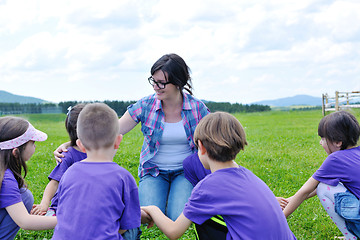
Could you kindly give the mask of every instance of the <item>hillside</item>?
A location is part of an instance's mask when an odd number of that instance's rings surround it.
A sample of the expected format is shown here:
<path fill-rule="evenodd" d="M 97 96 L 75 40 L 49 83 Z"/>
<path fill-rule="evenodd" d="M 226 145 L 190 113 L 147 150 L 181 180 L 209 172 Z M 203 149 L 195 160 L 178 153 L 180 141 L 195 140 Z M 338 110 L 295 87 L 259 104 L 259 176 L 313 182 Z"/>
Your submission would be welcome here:
<path fill-rule="evenodd" d="M 297 96 L 282 98 L 271 100 L 266 100 L 255 102 L 252 104 L 270 105 L 268 106 L 279 107 L 284 107 L 297 105 L 306 106 L 321 106 L 322 104 L 322 98 L 320 97 L 315 97 L 307 95 L 295 95 Z"/>
<path fill-rule="evenodd" d="M 42 103 L 47 102 L 47 101 L 37 98 L 34 97 L 24 96 L 12 94 L 3 90 L 0 90 L 0 103 L 19 103 L 23 104 L 28 103 Z"/>

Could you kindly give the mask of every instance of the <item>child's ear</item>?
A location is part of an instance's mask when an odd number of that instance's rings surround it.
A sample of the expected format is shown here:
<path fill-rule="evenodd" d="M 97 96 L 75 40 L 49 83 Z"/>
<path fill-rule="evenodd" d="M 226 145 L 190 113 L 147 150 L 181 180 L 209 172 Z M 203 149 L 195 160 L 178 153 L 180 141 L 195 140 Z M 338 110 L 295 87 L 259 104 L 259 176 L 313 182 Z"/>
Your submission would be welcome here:
<path fill-rule="evenodd" d="M 86 150 L 82 143 L 80 139 L 77 139 L 76 142 L 77 145 L 82 152 L 86 153 Z"/>
<path fill-rule="evenodd" d="M 14 148 L 12 151 L 12 155 L 16 158 L 20 157 L 18 155 L 19 151 L 18 148 Z"/>
<path fill-rule="evenodd" d="M 342 141 L 338 141 L 340 142 L 335 142 L 335 146 L 339 148 L 340 149 L 342 145 Z"/>
<path fill-rule="evenodd" d="M 118 149 L 123 137 L 123 136 L 124 135 L 120 134 L 116 137 L 114 145 L 114 149 Z"/>
<path fill-rule="evenodd" d="M 200 140 L 198 140 L 198 149 L 201 154 L 202 155 L 203 155 L 207 152 L 205 148 Z"/>

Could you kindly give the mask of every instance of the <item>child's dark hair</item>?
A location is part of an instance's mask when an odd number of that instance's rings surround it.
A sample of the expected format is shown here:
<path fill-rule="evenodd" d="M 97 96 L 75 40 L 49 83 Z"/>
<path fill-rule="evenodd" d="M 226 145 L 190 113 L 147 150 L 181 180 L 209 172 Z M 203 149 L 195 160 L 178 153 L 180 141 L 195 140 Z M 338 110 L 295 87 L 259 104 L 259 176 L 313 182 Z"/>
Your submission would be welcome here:
<path fill-rule="evenodd" d="M 14 149 L 7 149 L 0 150 L 0 191 L 5 171 L 8 167 L 13 173 L 16 180 L 19 188 L 26 186 L 24 178 L 26 177 L 27 171 L 27 167 L 25 162 L 22 158 L 22 154 L 27 143 L 24 144 Z M 21 118 L 13 117 L 0 117 L 0 142 L 8 141 L 15 138 L 25 133 L 29 126 L 29 123 L 25 120 Z M 22 172 L 25 174 L 22 177 Z M 13 153 L 14 150 L 16 151 Z"/>
<path fill-rule="evenodd" d="M 181 90 L 184 89 L 188 91 L 191 96 L 192 94 L 191 88 L 192 89 L 190 73 L 190 69 L 182 58 L 176 54 L 173 53 L 164 55 L 154 63 L 151 69 L 151 73 L 152 75 L 157 71 L 161 70 L 163 72 L 166 79 L 167 80 L 176 86 L 178 86 Z"/>
<path fill-rule="evenodd" d="M 77 132 L 77 125 L 78 117 L 81 111 L 85 106 L 85 104 L 78 104 L 71 108 L 70 108 L 65 121 L 65 126 L 71 141 L 70 145 L 72 146 L 76 146 L 76 140 L 78 139 Z"/>
<path fill-rule="evenodd" d="M 246 136 L 245 132 L 240 122 L 232 115 L 228 113 L 222 112 L 214 112 L 216 113 L 211 113 L 203 118 L 199 123 L 195 130 L 194 137 L 194 141 L 197 146 L 199 139 L 206 150 L 209 157 L 215 161 L 224 162 L 230 161 L 235 159 L 236 155 L 247 145 Z"/>
<path fill-rule="evenodd" d="M 360 133 L 360 127 L 358 122 L 356 118 L 351 114 L 345 111 L 338 111 L 340 112 L 335 112 L 328 115 L 323 118 L 320 122 L 318 128 L 318 135 L 323 138 L 324 138 L 333 143 L 342 141 L 341 150 L 347 149 L 352 146 L 356 146 L 359 139 Z"/>

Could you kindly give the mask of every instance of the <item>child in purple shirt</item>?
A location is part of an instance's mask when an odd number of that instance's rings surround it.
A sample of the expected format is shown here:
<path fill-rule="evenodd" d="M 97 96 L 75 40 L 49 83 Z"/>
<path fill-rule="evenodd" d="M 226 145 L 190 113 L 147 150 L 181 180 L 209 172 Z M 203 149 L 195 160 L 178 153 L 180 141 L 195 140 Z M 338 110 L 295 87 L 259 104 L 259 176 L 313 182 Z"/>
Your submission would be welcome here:
<path fill-rule="evenodd" d="M 326 211 L 330 216 L 332 220 L 347 239 L 356 239 L 360 237 L 360 213 L 359 215 L 360 180 L 359 176 L 360 170 L 360 147 L 356 147 L 360 134 L 360 126 L 354 115 L 344 111 L 339 111 L 326 116 L 320 121 L 318 128 L 318 134 L 321 138 L 320 143 L 328 155 L 328 156 L 320 167 L 298 191 L 295 195 L 289 198 L 289 202 L 284 211 L 287 218 L 303 201 L 318 194 L 319 199 Z"/>
<path fill-rule="evenodd" d="M 78 104 L 73 107 L 69 107 L 67 115 L 65 122 L 65 126 L 67 131 L 70 138 L 70 147 L 67 152 L 64 152 L 64 157 L 61 163 L 57 164 L 57 165 L 50 174 L 48 178 L 49 182 L 46 187 L 40 204 L 34 206 L 32 210 L 31 209 L 31 214 L 38 215 L 42 215 L 55 216 L 58 202 L 57 191 L 59 182 L 61 178 L 65 172 L 71 165 L 84 159 L 87 157 L 86 153 L 81 151 L 76 144 L 76 140 L 78 139 L 76 129 L 78 116 L 83 108 L 84 108 L 85 104 Z M 51 200 L 51 205 L 49 209 L 49 207 Z"/>
<path fill-rule="evenodd" d="M 111 108 L 104 104 L 100 103 L 95 103 L 86 105 L 79 115 L 77 126 L 78 139 L 77 144 L 81 151 L 88 153 L 86 159 L 71 166 L 65 173 L 59 182 L 58 195 L 57 224 L 54 231 L 53 239 L 123 239 L 122 235 L 126 230 L 140 227 L 141 214 L 137 186 L 134 178 L 127 170 L 114 163 L 113 159 L 122 139 L 119 128 L 118 119 L 116 113 Z"/>
<path fill-rule="evenodd" d="M 35 152 L 35 141 L 44 141 L 48 138 L 46 134 L 36 129 L 27 121 L 21 118 L 13 117 L 1 117 L 0 120 L 0 239 L 14 239 L 20 227 L 21 228 L 31 230 L 41 230 L 54 228 L 56 224 L 56 217 L 47 217 L 30 215 L 29 213 L 33 204 L 33 195 L 27 187 L 24 179 L 27 174 L 27 168 L 26 163 Z"/>
<path fill-rule="evenodd" d="M 216 112 L 208 115 L 201 120 L 195 131 L 194 140 L 198 148 L 199 159 L 204 167 L 211 170 L 211 174 L 208 175 L 195 186 L 182 214 L 174 222 L 168 218 L 155 206 L 142 207 L 143 210 L 150 215 L 154 222 L 165 235 L 171 239 L 177 239 L 185 232 L 192 222 L 200 225 L 215 215 L 221 215 L 229 229 L 225 239 L 295 239 L 295 237 L 289 228 L 284 215 L 274 195 L 265 183 L 250 171 L 234 162 L 236 156 L 247 144 L 244 129 L 236 118 L 230 114 L 221 112 Z"/>

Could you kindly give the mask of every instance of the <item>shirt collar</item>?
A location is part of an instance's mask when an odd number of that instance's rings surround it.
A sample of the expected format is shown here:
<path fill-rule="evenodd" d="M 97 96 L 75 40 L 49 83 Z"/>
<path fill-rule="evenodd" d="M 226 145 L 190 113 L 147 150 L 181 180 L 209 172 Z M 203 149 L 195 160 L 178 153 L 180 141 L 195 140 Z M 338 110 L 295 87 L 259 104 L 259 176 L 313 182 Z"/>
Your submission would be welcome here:
<path fill-rule="evenodd" d="M 183 97 L 183 105 L 182 109 L 185 110 L 191 110 L 191 106 L 189 97 L 187 93 L 184 92 L 182 93 Z M 156 95 L 155 98 L 155 108 L 157 112 L 159 110 L 162 109 L 161 101 L 156 98 Z"/>

